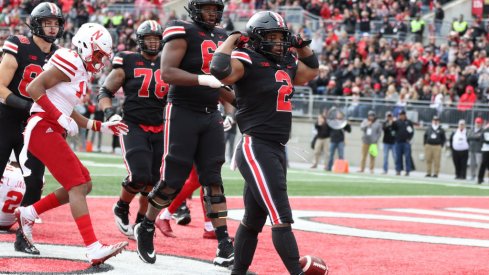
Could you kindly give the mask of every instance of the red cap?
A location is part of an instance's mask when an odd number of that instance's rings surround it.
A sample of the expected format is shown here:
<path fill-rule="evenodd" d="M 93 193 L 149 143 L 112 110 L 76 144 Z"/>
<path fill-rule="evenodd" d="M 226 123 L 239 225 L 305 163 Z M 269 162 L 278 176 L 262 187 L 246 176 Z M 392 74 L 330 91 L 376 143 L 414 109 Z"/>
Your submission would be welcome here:
<path fill-rule="evenodd" d="M 475 123 L 483 124 L 481 123 L 483 123 L 483 119 L 481 117 L 477 117 L 476 119 L 475 117 Z"/>
<path fill-rule="evenodd" d="M 381 88 L 381 84 L 379 83 L 375 83 L 373 87 L 375 90 L 380 90 Z"/>

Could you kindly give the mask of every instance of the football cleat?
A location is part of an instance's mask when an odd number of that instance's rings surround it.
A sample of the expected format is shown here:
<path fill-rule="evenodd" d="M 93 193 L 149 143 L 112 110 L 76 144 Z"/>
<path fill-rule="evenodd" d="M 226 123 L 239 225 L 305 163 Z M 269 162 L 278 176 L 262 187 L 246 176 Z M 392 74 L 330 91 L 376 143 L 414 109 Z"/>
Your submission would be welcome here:
<path fill-rule="evenodd" d="M 227 267 L 231 266 L 234 262 L 234 248 L 231 239 L 228 238 L 219 242 L 218 247 L 216 253 L 216 257 L 213 261 L 214 265 L 222 266 L 223 267 Z"/>
<path fill-rule="evenodd" d="M 182 204 L 172 216 L 176 221 L 177 224 L 180 225 L 186 225 L 190 223 L 191 221 L 191 217 L 189 208 L 187 206 L 185 200 Z"/>
<path fill-rule="evenodd" d="M 176 236 L 173 232 L 170 224 L 170 220 L 157 218 L 155 222 L 156 227 L 161 231 L 164 236 L 172 238 L 176 238 Z"/>
<path fill-rule="evenodd" d="M 100 247 L 93 249 L 88 250 L 86 256 L 93 266 L 95 266 L 99 265 L 103 263 L 108 259 L 122 252 L 124 249 L 128 244 L 129 243 L 124 241 L 113 245 L 101 245 Z"/>
<path fill-rule="evenodd" d="M 28 241 L 26 239 L 20 228 L 16 230 L 16 239 L 14 245 L 15 251 L 17 251 L 29 254 L 38 255 L 40 254 L 40 251 L 32 244 Z"/>
<path fill-rule="evenodd" d="M 128 237 L 134 235 L 133 232 L 133 228 L 129 223 L 129 207 L 125 208 L 126 207 L 120 207 L 116 202 L 113 207 L 113 210 L 115 222 L 117 227 L 121 233 Z"/>
<path fill-rule="evenodd" d="M 32 245 L 34 244 L 33 238 L 32 235 L 32 229 L 34 225 L 35 221 L 35 219 L 29 219 L 27 216 L 27 211 L 26 207 L 18 207 L 14 212 L 18 223 L 22 233 L 27 241 Z"/>
<path fill-rule="evenodd" d="M 155 263 L 156 259 L 156 254 L 154 248 L 153 240 L 155 232 L 155 227 L 146 228 L 142 226 L 141 227 L 142 223 L 140 223 L 135 226 L 134 230 L 134 234 L 137 244 L 137 252 L 141 260 L 146 263 L 151 263 L 151 264 Z"/>

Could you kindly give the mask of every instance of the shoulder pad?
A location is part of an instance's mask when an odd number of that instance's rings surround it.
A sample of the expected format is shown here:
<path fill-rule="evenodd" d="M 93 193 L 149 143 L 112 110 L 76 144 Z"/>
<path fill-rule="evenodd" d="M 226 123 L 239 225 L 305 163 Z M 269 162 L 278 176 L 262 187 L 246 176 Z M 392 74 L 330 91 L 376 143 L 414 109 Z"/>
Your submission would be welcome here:
<path fill-rule="evenodd" d="M 64 48 L 59 48 L 53 55 L 49 61 L 49 63 L 57 68 L 67 75 L 71 79 L 75 77 L 78 70 L 78 68 L 82 66 L 82 62 L 78 55 L 75 51 Z"/>
<path fill-rule="evenodd" d="M 163 33 L 163 42 L 165 43 L 173 39 L 177 38 L 181 38 L 185 37 L 186 33 L 186 29 L 187 29 L 189 24 L 183 21 L 170 21 L 172 22 L 168 23 Z"/>

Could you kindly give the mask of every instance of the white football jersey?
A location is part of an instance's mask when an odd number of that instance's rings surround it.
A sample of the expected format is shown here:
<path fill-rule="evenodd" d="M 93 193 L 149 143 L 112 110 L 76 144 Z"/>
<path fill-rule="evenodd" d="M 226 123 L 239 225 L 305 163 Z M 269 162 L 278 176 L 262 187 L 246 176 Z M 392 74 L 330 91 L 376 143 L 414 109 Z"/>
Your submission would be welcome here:
<path fill-rule="evenodd" d="M 70 78 L 70 82 L 62 82 L 49 89 L 47 89 L 46 94 L 53 104 L 64 114 L 68 116 L 72 114 L 74 108 L 80 101 L 82 97 L 86 94 L 87 86 L 90 76 L 85 67 L 82 60 L 76 52 L 65 48 L 61 48 L 56 51 L 50 59 L 44 66 L 42 69 L 47 70 L 54 66 Z M 31 109 L 31 112 L 45 112 L 38 104 L 34 103 Z"/>
<path fill-rule="evenodd" d="M 9 227 L 15 223 L 15 219 L 14 210 L 19 207 L 23 198 L 26 189 L 21 169 L 14 167 L 10 165 L 7 165 L 1 178 L 0 183 L 0 227 Z"/>

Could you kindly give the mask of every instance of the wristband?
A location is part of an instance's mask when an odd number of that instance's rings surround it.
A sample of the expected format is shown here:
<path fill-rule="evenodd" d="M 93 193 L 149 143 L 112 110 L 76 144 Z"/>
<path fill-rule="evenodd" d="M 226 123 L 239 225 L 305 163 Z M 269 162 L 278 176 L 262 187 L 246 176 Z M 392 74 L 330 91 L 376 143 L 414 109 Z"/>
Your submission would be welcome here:
<path fill-rule="evenodd" d="M 55 106 L 46 95 L 47 94 L 42 94 L 35 102 L 40 106 L 41 106 L 44 111 L 45 111 L 47 115 L 51 117 L 52 119 L 57 120 L 62 114 Z"/>

